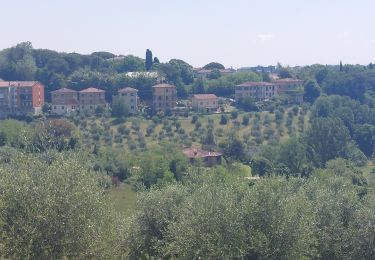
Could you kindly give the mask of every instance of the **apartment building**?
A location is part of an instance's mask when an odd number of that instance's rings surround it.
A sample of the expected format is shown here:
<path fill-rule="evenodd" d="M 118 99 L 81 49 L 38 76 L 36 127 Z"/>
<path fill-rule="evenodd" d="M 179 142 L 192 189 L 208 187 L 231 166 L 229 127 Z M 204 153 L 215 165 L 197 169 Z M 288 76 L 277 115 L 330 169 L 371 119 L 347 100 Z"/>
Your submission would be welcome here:
<path fill-rule="evenodd" d="M 120 89 L 118 92 L 118 97 L 122 98 L 128 106 L 129 108 L 129 113 L 132 114 L 137 114 L 138 112 L 138 100 L 139 102 L 138 95 L 138 90 L 130 87 L 125 87 L 127 88 Z"/>
<path fill-rule="evenodd" d="M 216 95 L 212 94 L 194 94 L 192 98 L 192 106 L 193 110 L 197 111 L 210 113 L 211 112 L 216 112 L 218 108 L 218 98 Z"/>
<path fill-rule="evenodd" d="M 278 86 L 278 94 L 284 94 L 289 91 L 295 91 L 303 89 L 304 80 L 300 80 L 291 78 L 285 78 L 283 79 L 277 79 L 272 82 Z"/>
<path fill-rule="evenodd" d="M 153 110 L 156 111 L 166 111 L 171 110 L 176 106 L 177 96 L 177 91 L 175 86 L 173 85 L 162 83 L 164 84 L 159 84 L 152 87 L 153 91 Z"/>
<path fill-rule="evenodd" d="M 235 97 L 236 101 L 238 101 L 247 97 L 251 97 L 258 101 L 263 100 L 269 99 L 273 97 L 278 95 L 278 87 L 275 83 L 263 82 L 246 82 L 244 83 L 236 86 L 235 89 Z"/>
<path fill-rule="evenodd" d="M 77 111 L 79 108 L 78 91 L 66 88 L 62 88 L 51 92 L 52 106 L 52 111 L 54 114 L 61 115 Z"/>
<path fill-rule="evenodd" d="M 44 104 L 44 86 L 40 82 L 36 81 L 0 81 L 0 117 L 14 116 L 25 115 L 29 113 L 36 114 L 40 113 Z"/>
<path fill-rule="evenodd" d="M 92 87 L 85 89 L 78 92 L 80 110 L 95 110 L 96 107 L 100 105 L 104 106 L 106 105 L 105 96 L 105 91 L 97 88 Z"/>

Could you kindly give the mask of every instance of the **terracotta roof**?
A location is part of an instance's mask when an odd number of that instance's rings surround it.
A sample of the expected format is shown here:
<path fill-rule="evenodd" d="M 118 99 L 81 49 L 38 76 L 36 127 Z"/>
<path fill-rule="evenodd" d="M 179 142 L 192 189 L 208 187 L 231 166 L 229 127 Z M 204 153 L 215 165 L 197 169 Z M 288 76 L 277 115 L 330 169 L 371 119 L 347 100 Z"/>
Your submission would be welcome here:
<path fill-rule="evenodd" d="M 217 99 L 217 96 L 214 94 L 194 94 L 193 97 L 195 99 Z"/>
<path fill-rule="evenodd" d="M 134 88 L 128 87 L 124 88 L 117 91 L 121 93 L 124 92 L 138 92 L 138 90 Z"/>
<path fill-rule="evenodd" d="M 97 88 L 91 87 L 80 91 L 78 92 L 82 93 L 102 93 L 106 91 Z"/>
<path fill-rule="evenodd" d="M 175 86 L 170 84 L 162 83 L 163 84 L 158 84 L 153 86 L 152 88 L 175 88 Z"/>
<path fill-rule="evenodd" d="M 58 89 L 50 92 L 53 93 L 73 93 L 77 92 L 77 91 L 67 88 L 62 88 Z"/>
<path fill-rule="evenodd" d="M 296 79 L 290 78 L 286 78 L 282 79 L 277 79 L 272 82 L 279 83 L 302 83 L 305 81 Z"/>
<path fill-rule="evenodd" d="M 0 83 L 0 87 L 18 86 L 21 87 L 30 87 L 35 86 L 33 85 L 40 83 L 37 81 L 1 81 Z"/>
<path fill-rule="evenodd" d="M 199 149 L 190 148 L 186 148 L 182 150 L 183 154 L 189 158 L 199 158 L 212 157 L 216 157 L 221 156 L 224 154 L 217 152 L 212 152 Z"/>
<path fill-rule="evenodd" d="M 247 87 L 262 86 L 274 86 L 275 84 L 276 83 L 262 82 L 247 82 L 243 83 L 236 86 L 243 87 Z"/>

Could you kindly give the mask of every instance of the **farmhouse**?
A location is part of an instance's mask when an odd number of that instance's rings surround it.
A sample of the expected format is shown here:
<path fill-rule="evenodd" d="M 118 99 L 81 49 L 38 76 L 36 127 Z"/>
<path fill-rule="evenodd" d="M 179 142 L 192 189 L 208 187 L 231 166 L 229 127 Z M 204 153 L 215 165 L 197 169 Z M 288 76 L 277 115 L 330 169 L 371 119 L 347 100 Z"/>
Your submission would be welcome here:
<path fill-rule="evenodd" d="M 137 114 L 138 112 L 138 101 L 139 103 L 138 96 L 138 90 L 134 88 L 128 87 L 121 89 L 118 92 L 118 97 L 122 98 L 128 106 L 129 108 L 129 113 L 132 114 Z"/>
<path fill-rule="evenodd" d="M 201 160 L 206 167 L 210 167 L 212 166 L 221 164 L 221 162 L 223 154 L 218 152 L 212 152 L 199 149 L 190 148 L 186 148 L 181 152 L 189 159 L 190 163 L 194 163 L 200 160 Z"/>
<path fill-rule="evenodd" d="M 173 85 L 162 83 L 164 84 L 159 84 L 152 87 L 153 91 L 153 106 L 152 106 L 154 111 L 165 111 L 172 110 L 176 105 L 177 98 L 177 94 L 176 87 Z"/>
<path fill-rule="evenodd" d="M 198 112 L 205 112 L 209 113 L 212 112 L 216 112 L 218 108 L 218 99 L 216 95 L 212 94 L 194 94 L 192 98 L 192 109 Z"/>

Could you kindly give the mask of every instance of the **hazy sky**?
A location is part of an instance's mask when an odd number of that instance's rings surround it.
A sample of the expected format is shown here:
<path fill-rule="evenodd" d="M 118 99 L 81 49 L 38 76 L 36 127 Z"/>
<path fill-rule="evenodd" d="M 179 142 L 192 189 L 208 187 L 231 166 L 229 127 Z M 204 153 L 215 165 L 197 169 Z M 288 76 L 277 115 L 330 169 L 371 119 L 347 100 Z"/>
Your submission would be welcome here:
<path fill-rule="evenodd" d="M 145 51 L 148 47 L 160 61 L 165 62 L 172 58 L 182 59 L 195 66 L 201 66 L 212 61 L 222 62 L 226 67 L 234 67 L 275 64 L 279 62 L 284 65 L 302 65 L 316 63 L 324 64 L 351 63 L 367 64 L 375 61 L 375 0 L 271 0 L 265 1 L 237 0 L 102 0 L 0 0 L 1 19 L 0 26 L 0 49 L 9 47 L 23 41 L 32 41 L 34 48 L 46 48 L 67 52 L 90 53 L 94 51 L 107 51 L 117 54 L 133 54 L 141 57 L 145 57 Z"/>

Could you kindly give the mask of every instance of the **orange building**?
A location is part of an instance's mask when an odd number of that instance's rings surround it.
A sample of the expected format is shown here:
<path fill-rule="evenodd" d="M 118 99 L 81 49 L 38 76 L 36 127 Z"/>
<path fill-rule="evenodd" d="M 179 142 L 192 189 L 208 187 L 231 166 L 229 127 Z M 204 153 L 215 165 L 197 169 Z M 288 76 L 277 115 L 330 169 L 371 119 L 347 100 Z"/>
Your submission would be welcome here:
<path fill-rule="evenodd" d="M 41 113 L 44 102 L 44 85 L 37 81 L 0 81 L 0 117 L 6 117 L 12 115 L 25 115 L 29 113 L 36 114 Z"/>

